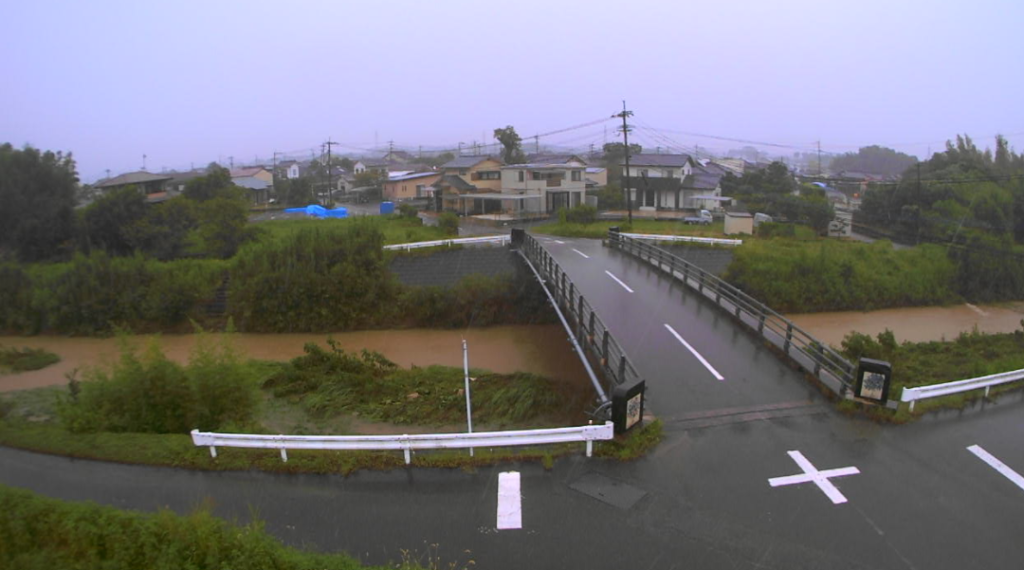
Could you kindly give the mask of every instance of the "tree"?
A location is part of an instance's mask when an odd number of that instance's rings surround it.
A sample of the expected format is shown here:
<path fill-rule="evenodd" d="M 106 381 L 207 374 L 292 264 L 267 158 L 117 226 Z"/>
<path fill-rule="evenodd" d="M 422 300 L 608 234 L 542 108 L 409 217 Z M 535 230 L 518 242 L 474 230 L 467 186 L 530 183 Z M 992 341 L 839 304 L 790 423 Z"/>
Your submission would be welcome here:
<path fill-rule="evenodd" d="M 283 200 L 285 204 L 293 206 L 304 206 L 313 203 L 311 178 L 307 177 L 299 177 L 301 178 L 291 179 L 283 178 L 278 180 L 275 189 L 278 196 Z"/>
<path fill-rule="evenodd" d="M 144 218 L 129 226 L 127 233 L 128 242 L 136 249 L 161 260 L 171 260 L 185 256 L 187 252 L 189 235 L 197 226 L 199 222 L 197 202 L 180 195 L 166 202 L 150 206 Z"/>
<path fill-rule="evenodd" d="M 71 154 L 43 152 L 29 146 L 21 150 L 14 149 L 9 143 L 0 146 L 0 259 L 8 251 L 23 261 L 36 261 L 56 256 L 63 245 L 69 249 L 74 230 L 74 210 L 78 180 L 74 161 Z"/>
<path fill-rule="evenodd" d="M 848 153 L 833 157 L 828 168 L 833 172 L 853 171 L 890 176 L 897 176 L 916 164 L 918 160 L 916 157 L 899 152 L 889 148 L 876 145 L 860 148 L 857 153 Z"/>
<path fill-rule="evenodd" d="M 443 212 L 438 218 L 438 226 L 443 230 L 446 235 L 453 236 L 458 236 L 459 231 L 459 219 L 457 215 L 451 212 Z"/>
<path fill-rule="evenodd" d="M 513 126 L 509 125 L 504 128 L 496 128 L 494 131 L 494 136 L 499 142 L 503 148 L 501 156 L 503 161 L 507 164 L 520 164 L 525 163 L 526 159 L 522 151 L 521 144 L 521 138 L 516 132 Z"/>
<path fill-rule="evenodd" d="M 212 199 L 216 197 L 224 190 L 229 189 L 234 186 L 231 180 L 230 170 L 211 162 L 207 169 L 207 175 L 195 178 L 186 183 L 183 195 L 195 201 L 200 202 Z"/>
<path fill-rule="evenodd" d="M 242 199 L 220 196 L 200 204 L 199 210 L 199 225 L 193 238 L 196 251 L 210 257 L 227 258 L 233 256 L 239 247 L 253 236 L 247 220 L 248 204 Z"/>
<path fill-rule="evenodd" d="M 146 197 L 135 186 L 131 185 L 109 191 L 82 211 L 81 215 L 84 249 L 98 247 L 113 255 L 129 255 L 134 251 L 133 236 L 134 227 L 147 215 Z"/>
<path fill-rule="evenodd" d="M 625 148 L 623 143 L 606 143 L 603 147 L 603 164 L 607 171 L 609 182 L 614 181 L 619 181 L 622 176 L 622 166 L 625 156 Z M 642 153 L 643 147 L 638 144 L 629 144 L 629 150 L 631 156 Z"/>

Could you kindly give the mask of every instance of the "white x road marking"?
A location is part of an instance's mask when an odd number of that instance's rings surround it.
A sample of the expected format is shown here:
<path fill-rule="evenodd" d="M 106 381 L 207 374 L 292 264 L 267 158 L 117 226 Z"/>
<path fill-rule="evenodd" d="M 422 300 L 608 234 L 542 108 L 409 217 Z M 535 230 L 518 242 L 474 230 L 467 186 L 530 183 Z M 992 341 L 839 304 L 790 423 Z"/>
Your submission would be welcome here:
<path fill-rule="evenodd" d="M 589 256 L 583 253 L 577 249 L 573 248 L 573 251 L 580 255 L 581 256 L 587 259 L 589 259 Z"/>
<path fill-rule="evenodd" d="M 859 470 L 855 467 L 847 467 L 820 471 L 807 460 L 800 451 L 787 451 L 790 456 L 804 472 L 803 474 L 779 477 L 769 479 L 769 485 L 773 487 L 812 482 L 832 500 L 833 504 L 840 504 L 848 501 L 829 480 L 829 478 L 860 474 Z"/>
<path fill-rule="evenodd" d="M 604 272 L 630 293 L 634 293 L 634 291 L 618 278 L 613 274 L 607 270 Z"/>
<path fill-rule="evenodd" d="M 1024 490 L 1024 477 L 1023 477 L 1001 461 L 989 453 L 978 445 L 973 445 L 966 448 L 968 450 L 1016 485 Z"/>
<path fill-rule="evenodd" d="M 499 473 L 498 488 L 497 523 L 497 529 L 502 530 L 521 529 L 522 525 L 521 494 L 520 487 L 520 473 L 513 471 Z"/>

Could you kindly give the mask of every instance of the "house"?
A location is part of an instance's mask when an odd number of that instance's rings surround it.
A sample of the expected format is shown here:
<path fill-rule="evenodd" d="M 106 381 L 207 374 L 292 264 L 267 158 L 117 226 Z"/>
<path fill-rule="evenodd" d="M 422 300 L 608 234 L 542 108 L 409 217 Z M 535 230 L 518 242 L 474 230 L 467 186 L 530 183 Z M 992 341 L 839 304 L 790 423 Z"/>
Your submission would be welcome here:
<path fill-rule="evenodd" d="M 384 200 L 398 201 L 421 198 L 429 198 L 433 196 L 435 189 L 434 184 L 442 177 L 441 173 L 432 171 L 407 174 L 403 176 L 392 178 L 383 183 L 382 195 Z"/>
<path fill-rule="evenodd" d="M 256 166 L 252 167 L 247 167 L 232 169 L 230 171 L 230 175 L 233 180 L 240 178 L 254 178 L 262 180 L 269 185 L 273 185 L 273 174 L 268 170 L 262 166 Z"/>
<path fill-rule="evenodd" d="M 489 213 L 500 209 L 500 203 L 492 202 L 488 205 L 480 199 L 476 198 L 461 199 L 462 195 L 477 193 L 501 193 L 501 169 L 503 162 L 498 158 L 487 156 L 460 156 L 442 165 L 440 171 L 441 176 L 437 184 L 438 193 L 436 195 L 441 200 L 440 209 L 464 213 Z"/>
<path fill-rule="evenodd" d="M 308 167 L 294 160 L 286 160 L 276 164 L 277 171 L 277 175 L 282 178 L 295 179 L 305 175 Z"/>
<path fill-rule="evenodd" d="M 353 168 L 353 172 L 358 175 L 368 171 L 376 171 L 383 176 L 387 175 L 389 168 L 389 164 L 386 160 L 380 159 L 361 159 L 354 164 Z"/>
<path fill-rule="evenodd" d="M 153 203 L 164 201 L 170 198 L 167 192 L 166 183 L 174 178 L 169 174 L 154 174 L 144 171 L 137 171 L 119 175 L 97 184 L 97 188 L 104 192 L 133 186 L 146 195 L 147 202 Z"/>
<path fill-rule="evenodd" d="M 605 168 L 597 167 L 587 167 L 585 170 L 585 180 L 587 190 L 597 190 L 607 186 L 607 171 Z"/>
<path fill-rule="evenodd" d="M 188 182 L 199 177 L 204 176 L 208 173 L 205 168 L 201 168 L 183 172 L 172 171 L 165 173 L 172 178 L 164 183 L 164 188 L 168 195 L 172 197 L 183 193 Z"/>
<path fill-rule="evenodd" d="M 272 185 L 262 178 L 258 178 L 254 176 L 242 177 L 232 178 L 232 182 L 237 186 L 248 189 L 249 197 L 253 205 L 259 205 L 266 204 L 269 200 Z"/>
<path fill-rule="evenodd" d="M 399 164 L 408 164 L 412 163 L 417 159 L 407 151 L 399 150 L 391 150 L 381 158 L 382 160 L 392 165 Z"/>
<path fill-rule="evenodd" d="M 691 156 L 683 154 L 639 154 L 631 156 L 628 173 L 623 160 L 623 181 L 628 174 L 628 196 L 634 206 L 643 209 L 683 209 L 691 206 L 686 203 L 688 198 L 703 192 L 701 188 L 688 186 L 689 194 L 683 192 L 684 180 L 692 175 L 697 164 Z"/>
<path fill-rule="evenodd" d="M 552 213 L 562 208 L 571 208 L 584 203 L 586 162 L 574 155 L 548 156 L 535 157 L 541 161 L 522 164 L 506 165 L 501 168 L 501 178 L 502 210 L 513 215 Z"/>

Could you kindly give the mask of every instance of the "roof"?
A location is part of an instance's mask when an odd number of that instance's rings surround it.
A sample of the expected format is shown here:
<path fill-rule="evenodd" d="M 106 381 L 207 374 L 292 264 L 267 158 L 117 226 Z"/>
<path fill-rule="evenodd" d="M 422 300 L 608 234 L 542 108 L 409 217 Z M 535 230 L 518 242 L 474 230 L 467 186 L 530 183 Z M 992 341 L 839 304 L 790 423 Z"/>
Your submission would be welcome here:
<path fill-rule="evenodd" d="M 682 167 L 692 161 L 691 156 L 684 154 L 638 154 L 630 156 L 630 166 L 647 166 Z"/>
<path fill-rule="evenodd" d="M 527 162 L 531 164 L 566 164 L 570 162 L 579 162 L 585 165 L 586 161 L 578 155 L 570 154 L 532 154 L 527 156 Z"/>
<path fill-rule="evenodd" d="M 97 187 L 104 188 L 143 183 L 171 180 L 172 176 L 166 174 L 162 175 L 153 174 L 143 171 L 138 171 L 119 175 L 96 185 Z"/>
<path fill-rule="evenodd" d="M 728 168 L 715 162 L 709 162 L 701 167 L 705 170 L 705 171 L 712 174 L 719 174 L 723 176 L 728 173 L 733 171 Z"/>
<path fill-rule="evenodd" d="M 231 178 L 235 178 L 250 177 L 254 176 L 260 172 L 267 170 L 261 166 L 257 166 L 255 167 L 239 168 L 230 170 L 230 174 Z"/>
<path fill-rule="evenodd" d="M 681 189 L 682 179 L 671 177 L 629 177 L 630 188 L 642 190 L 663 191 L 675 191 Z"/>
<path fill-rule="evenodd" d="M 442 168 L 470 168 L 486 160 L 494 160 L 501 163 L 501 160 L 492 156 L 474 156 L 459 156 L 442 165 Z"/>
<path fill-rule="evenodd" d="M 443 175 L 439 181 L 442 184 L 447 185 L 459 191 L 468 191 L 478 189 L 475 185 L 470 184 L 460 177 L 455 175 Z"/>
<path fill-rule="evenodd" d="M 600 185 L 599 182 L 593 180 L 593 179 L 589 178 L 585 178 L 585 185 L 588 186 L 596 186 Z"/>
<path fill-rule="evenodd" d="M 717 188 L 722 177 L 716 174 L 700 173 L 696 173 L 686 177 L 686 182 L 685 186 L 688 188 L 705 189 L 713 189 Z"/>
<path fill-rule="evenodd" d="M 600 167 L 588 167 L 584 170 L 589 174 L 598 174 L 605 171 L 607 169 Z"/>
<path fill-rule="evenodd" d="M 725 201 L 729 201 L 733 199 L 731 197 L 727 197 L 711 195 L 698 195 L 691 197 L 694 199 L 709 200 L 722 202 Z"/>
<path fill-rule="evenodd" d="M 249 176 L 251 177 L 243 177 L 233 178 L 232 181 L 235 185 L 247 188 L 253 190 L 261 190 L 266 189 L 271 185 L 264 180 Z"/>
<path fill-rule="evenodd" d="M 416 173 L 411 173 L 391 178 L 387 181 L 388 183 L 393 182 L 403 181 L 427 177 L 432 176 L 439 176 L 439 173 L 435 172 L 420 172 Z"/>
<path fill-rule="evenodd" d="M 389 162 L 385 160 L 381 159 L 361 159 L 355 163 L 361 163 L 364 167 L 373 168 L 385 167 L 389 166 Z"/>
<path fill-rule="evenodd" d="M 402 150 L 391 150 L 381 158 L 385 160 L 390 157 L 395 159 L 395 157 L 407 160 L 410 160 L 414 158 L 409 152 Z"/>

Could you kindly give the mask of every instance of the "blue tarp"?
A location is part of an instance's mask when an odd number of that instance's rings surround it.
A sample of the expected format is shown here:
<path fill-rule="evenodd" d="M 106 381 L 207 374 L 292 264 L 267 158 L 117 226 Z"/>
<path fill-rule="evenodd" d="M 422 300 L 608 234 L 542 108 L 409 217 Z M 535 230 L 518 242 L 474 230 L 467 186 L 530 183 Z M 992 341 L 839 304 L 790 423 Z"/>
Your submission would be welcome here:
<path fill-rule="evenodd" d="M 385 201 L 380 204 L 380 214 L 385 215 L 394 213 L 395 207 L 393 202 Z"/>
<path fill-rule="evenodd" d="M 322 206 L 318 205 L 307 205 L 309 206 L 297 208 L 290 208 L 285 210 L 286 213 L 304 213 L 309 216 L 320 217 L 343 218 L 347 218 L 347 208 L 343 207 L 339 207 L 331 210 L 328 210 Z"/>

